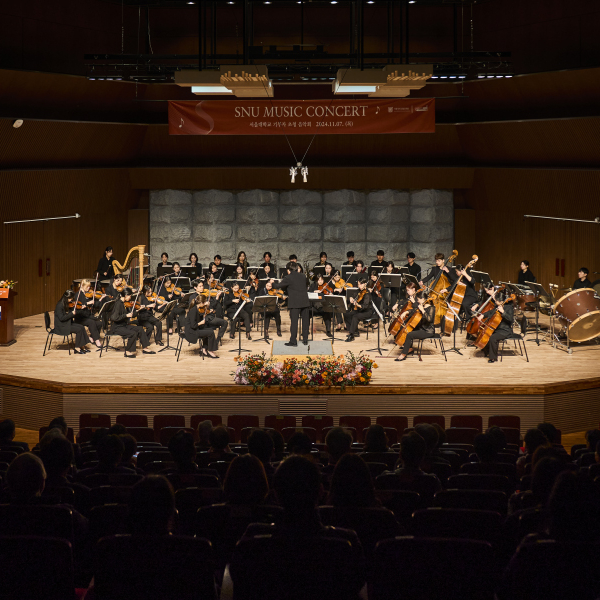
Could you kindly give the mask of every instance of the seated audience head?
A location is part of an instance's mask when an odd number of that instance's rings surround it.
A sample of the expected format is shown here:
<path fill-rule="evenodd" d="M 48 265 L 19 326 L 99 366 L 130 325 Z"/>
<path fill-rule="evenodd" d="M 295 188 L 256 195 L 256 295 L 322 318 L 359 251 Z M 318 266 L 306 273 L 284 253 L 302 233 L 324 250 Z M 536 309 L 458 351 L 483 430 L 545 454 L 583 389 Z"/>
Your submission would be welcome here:
<path fill-rule="evenodd" d="M 531 491 L 535 499 L 536 503 L 545 506 L 558 476 L 570 467 L 563 461 L 556 458 L 547 456 L 538 460 L 532 470 Z"/>
<path fill-rule="evenodd" d="M 310 455 L 312 450 L 312 443 L 308 435 L 302 432 L 297 432 L 292 435 L 288 441 L 287 446 L 287 451 L 289 454 Z"/>
<path fill-rule="evenodd" d="M 49 425 L 49 429 L 57 428 L 60 429 L 64 436 L 67 436 L 68 432 L 68 426 L 66 420 L 63 416 L 60 416 L 55 418 L 51 421 Z"/>
<path fill-rule="evenodd" d="M 111 435 L 115 435 L 119 436 L 124 435 L 128 432 L 126 428 L 123 424 L 119 423 L 114 423 L 108 430 L 108 434 Z"/>
<path fill-rule="evenodd" d="M 124 452 L 124 446 L 122 440 L 116 435 L 105 435 L 99 442 L 97 448 L 97 456 L 100 468 L 101 467 L 112 469 L 116 467 L 121 460 Z"/>
<path fill-rule="evenodd" d="M 490 435 L 494 443 L 496 448 L 496 452 L 499 452 L 506 448 L 507 445 L 505 432 L 498 426 L 494 426 L 487 429 L 486 434 Z"/>
<path fill-rule="evenodd" d="M 224 498 L 227 503 L 235 505 L 242 505 L 253 506 L 262 503 L 265 499 L 269 491 L 269 486 L 263 465 L 259 458 L 251 454 L 236 456 L 230 464 L 225 477 L 224 484 Z"/>
<path fill-rule="evenodd" d="M 364 451 L 367 452 L 388 452 L 388 440 L 383 425 L 375 424 L 369 427 L 366 433 Z"/>
<path fill-rule="evenodd" d="M 49 443 L 56 438 L 66 438 L 65 436 L 59 428 L 54 428 L 47 431 L 42 437 L 38 445 L 39 449 L 41 450 Z"/>
<path fill-rule="evenodd" d="M 46 444 L 40 444 L 40 456 L 46 470 L 48 478 L 59 477 L 65 477 L 74 459 L 74 454 L 73 445 L 61 434 L 57 436 L 53 436 Z"/>
<path fill-rule="evenodd" d="M 433 423 L 432 425 L 436 430 L 438 434 L 438 441 L 436 445 L 436 448 L 440 448 L 446 441 L 446 433 L 444 429 L 437 423 Z"/>
<path fill-rule="evenodd" d="M 31 502 L 41 496 L 45 486 L 46 472 L 41 459 L 37 456 L 31 453 L 23 453 L 13 459 L 8 468 L 6 475 L 6 481 L 12 501 L 19 504 L 23 504 Z"/>
<path fill-rule="evenodd" d="M 474 450 L 480 462 L 494 462 L 497 458 L 497 444 L 492 435 L 486 433 L 484 434 L 479 434 L 475 437 L 473 442 Z"/>
<path fill-rule="evenodd" d="M 419 469 L 426 455 L 427 449 L 427 445 L 423 437 L 421 437 L 416 431 L 402 436 L 400 451 L 400 459 L 404 468 L 415 469 Z"/>
<path fill-rule="evenodd" d="M 94 431 L 91 438 L 90 443 L 93 447 L 97 448 L 98 444 L 99 444 L 100 440 L 108 435 L 108 428 L 101 427 L 103 428 L 99 428 Z"/>
<path fill-rule="evenodd" d="M 585 435 L 587 446 L 590 451 L 595 451 L 597 445 L 600 440 L 600 429 L 593 429 L 587 431 Z"/>
<path fill-rule="evenodd" d="M 337 506 L 370 507 L 376 504 L 374 484 L 368 466 L 362 458 L 356 454 L 347 453 L 337 462 L 331 479 L 329 501 L 332 505 Z"/>
<path fill-rule="evenodd" d="M 121 460 L 122 463 L 133 464 L 133 458 L 137 451 L 137 442 L 135 438 L 130 434 L 123 434 L 119 436 L 123 444 L 124 448 L 123 454 Z"/>
<path fill-rule="evenodd" d="M 550 443 L 555 444 L 558 437 L 558 431 L 556 427 L 550 423 L 544 422 L 537 425 L 537 428 L 542 431 Z"/>
<path fill-rule="evenodd" d="M 325 441 L 326 446 L 330 459 L 329 463 L 336 463 L 342 456 L 350 451 L 352 444 L 352 436 L 341 427 L 334 427 L 327 433 Z"/>
<path fill-rule="evenodd" d="M 229 442 L 229 433 L 225 426 L 220 425 L 212 429 L 209 435 L 209 442 L 211 447 L 214 451 L 218 451 L 223 452 L 228 448 Z"/>
<path fill-rule="evenodd" d="M 194 463 L 196 456 L 196 449 L 192 434 L 183 430 L 179 430 L 169 441 L 168 448 L 174 461 L 179 467 Z"/>
<path fill-rule="evenodd" d="M 288 515 L 299 516 L 314 512 L 321 492 L 321 476 L 318 468 L 313 462 L 302 456 L 294 455 L 284 460 L 278 468 L 273 477 L 273 486 L 279 501 Z"/>
<path fill-rule="evenodd" d="M 8 442 L 14 439 L 16 430 L 15 423 L 12 419 L 6 419 L 0 422 L 0 442 Z"/>
<path fill-rule="evenodd" d="M 524 443 L 525 449 L 527 454 L 532 455 L 538 447 L 548 445 L 548 441 L 546 437 L 542 431 L 536 428 L 532 428 L 527 431 L 524 437 Z"/>
<path fill-rule="evenodd" d="M 600 537 L 600 502 L 598 502 L 598 488 L 594 481 L 585 473 L 568 471 L 558 475 L 548 501 L 549 526 L 548 531 L 552 539 L 570 541 L 597 541 Z"/>
<path fill-rule="evenodd" d="M 439 437 L 436 429 L 433 425 L 425 423 L 415 425 L 415 432 L 419 435 L 425 440 L 427 448 L 426 452 L 428 456 L 433 452 L 437 445 Z"/>
<path fill-rule="evenodd" d="M 274 457 L 280 457 L 275 459 L 280 461 L 285 451 L 285 441 L 282 434 L 278 431 L 274 429 L 269 429 L 267 432 L 271 438 L 273 442 L 273 453 Z"/>
<path fill-rule="evenodd" d="M 247 440 L 248 450 L 250 454 L 255 456 L 264 464 L 269 464 L 273 455 L 274 446 L 272 438 L 266 431 L 259 429 L 255 429 L 250 435 Z"/>
<path fill-rule="evenodd" d="M 205 420 L 197 424 L 198 445 L 209 447 L 210 445 L 210 434 L 213 428 L 211 420 Z"/>
<path fill-rule="evenodd" d="M 132 534 L 147 535 L 168 535 L 172 530 L 175 511 L 175 500 L 173 488 L 165 477 L 158 475 L 149 475 L 133 486 L 129 504 L 129 512 L 128 521 L 129 529 Z"/>

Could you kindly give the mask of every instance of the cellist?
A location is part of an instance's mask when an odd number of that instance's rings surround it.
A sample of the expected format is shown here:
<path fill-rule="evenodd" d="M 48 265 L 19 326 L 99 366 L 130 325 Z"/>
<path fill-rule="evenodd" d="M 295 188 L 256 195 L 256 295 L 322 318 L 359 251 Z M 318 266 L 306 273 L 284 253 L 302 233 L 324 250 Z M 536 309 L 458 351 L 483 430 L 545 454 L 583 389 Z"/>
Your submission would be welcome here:
<path fill-rule="evenodd" d="M 413 351 L 412 346 L 414 339 L 425 339 L 432 338 L 435 334 L 435 307 L 428 303 L 428 296 L 424 291 L 420 291 L 416 294 L 417 306 L 411 312 L 419 310 L 422 314 L 420 321 L 413 330 L 406 334 L 406 339 L 400 354 L 394 361 L 401 361 L 406 360 L 408 353 Z M 405 323 L 410 319 L 410 314 L 404 314 Z M 409 287 L 407 285 L 407 291 L 410 295 Z"/>
<path fill-rule="evenodd" d="M 450 269 L 444 264 L 445 256 L 443 253 L 435 253 L 435 265 L 424 279 L 419 282 L 420 286 L 422 287 L 431 280 L 437 280 L 438 276 L 442 272 L 452 284 L 457 279 L 457 275 L 454 273 L 454 269 Z M 445 288 L 440 291 L 440 294 L 445 294 L 448 290 Z"/>
<path fill-rule="evenodd" d="M 514 305 L 508 302 L 479 315 L 477 318 L 481 322 L 492 317 L 496 311 L 500 312 L 502 319 L 500 323 L 490 338 L 487 345 L 483 348 L 484 356 L 488 358 L 488 363 L 498 362 L 498 349 L 500 341 L 509 337 L 512 333 L 512 327 L 514 319 Z M 489 296 L 495 293 L 492 285 L 485 290 Z"/>

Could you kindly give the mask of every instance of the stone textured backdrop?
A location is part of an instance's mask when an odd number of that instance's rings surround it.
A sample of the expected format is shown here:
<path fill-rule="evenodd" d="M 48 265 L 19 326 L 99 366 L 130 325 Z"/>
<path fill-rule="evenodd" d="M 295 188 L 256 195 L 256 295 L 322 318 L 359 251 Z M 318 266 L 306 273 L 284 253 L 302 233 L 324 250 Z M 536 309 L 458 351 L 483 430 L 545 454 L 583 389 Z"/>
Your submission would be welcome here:
<path fill-rule="evenodd" d="M 240 250 L 245 251 L 251 264 L 262 262 L 262 253 L 270 250 L 277 265 L 284 265 L 290 254 L 295 253 L 301 262 L 317 260 L 321 251 L 327 252 L 329 260 L 338 267 L 346 258 L 346 251 L 353 250 L 357 258 L 370 261 L 375 259 L 377 250 L 382 247 L 387 258 L 403 264 L 408 251 L 416 252 L 417 261 L 432 262 L 435 252 L 451 253 L 454 237 L 453 194 L 451 190 L 422 190 L 330 191 L 298 190 L 288 191 L 252 190 L 234 193 L 220 190 L 156 190 L 150 192 L 150 248 L 152 273 L 160 259 L 160 254 L 166 251 L 171 259 L 186 264 L 190 253 L 196 252 L 202 265 L 206 267 L 216 253 L 220 254 L 225 262 L 233 262 Z"/>

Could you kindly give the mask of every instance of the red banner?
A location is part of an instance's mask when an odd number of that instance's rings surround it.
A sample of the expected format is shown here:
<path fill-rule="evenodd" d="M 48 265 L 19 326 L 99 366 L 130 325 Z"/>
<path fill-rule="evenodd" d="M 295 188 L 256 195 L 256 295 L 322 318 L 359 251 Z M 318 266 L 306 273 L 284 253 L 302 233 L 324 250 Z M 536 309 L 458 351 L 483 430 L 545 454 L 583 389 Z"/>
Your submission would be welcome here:
<path fill-rule="evenodd" d="M 435 101 L 431 99 L 380 99 L 348 100 L 336 99 L 332 100 L 293 100 L 289 101 L 251 100 L 214 100 L 169 102 L 169 135 L 260 135 L 355 134 L 418 133 L 435 133 Z"/>

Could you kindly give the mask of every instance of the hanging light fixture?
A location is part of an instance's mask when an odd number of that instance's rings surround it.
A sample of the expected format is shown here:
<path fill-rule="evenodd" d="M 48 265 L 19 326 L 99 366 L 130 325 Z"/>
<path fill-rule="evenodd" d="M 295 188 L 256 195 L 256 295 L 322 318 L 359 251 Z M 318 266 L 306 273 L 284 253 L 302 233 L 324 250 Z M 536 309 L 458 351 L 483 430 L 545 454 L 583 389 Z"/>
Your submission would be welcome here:
<path fill-rule="evenodd" d="M 266 66 L 252 65 L 222 65 L 219 70 L 183 70 L 175 73 L 175 83 L 182 87 L 190 87 L 193 94 L 200 95 L 234 95 L 238 97 L 273 97 L 273 85 L 268 76 L 268 70 Z"/>

